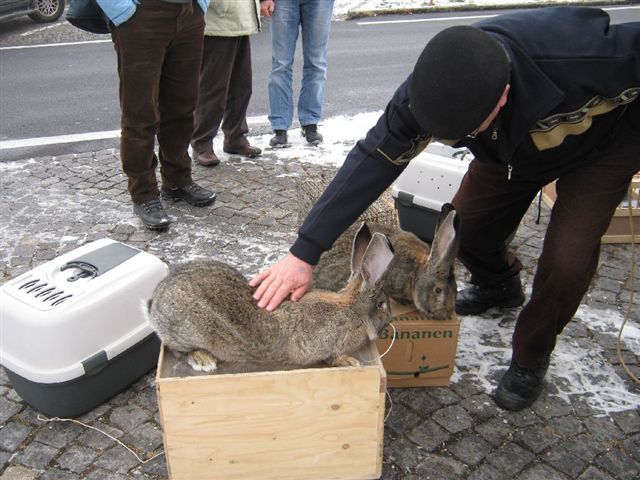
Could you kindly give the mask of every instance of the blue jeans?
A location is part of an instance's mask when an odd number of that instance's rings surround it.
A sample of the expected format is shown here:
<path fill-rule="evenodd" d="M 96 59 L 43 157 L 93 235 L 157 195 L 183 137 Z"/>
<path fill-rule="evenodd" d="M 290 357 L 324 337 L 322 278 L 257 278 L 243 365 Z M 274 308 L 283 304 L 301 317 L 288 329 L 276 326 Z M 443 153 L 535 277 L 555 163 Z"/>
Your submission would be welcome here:
<path fill-rule="evenodd" d="M 297 39 L 300 31 L 302 32 L 303 68 L 302 83 L 298 103 L 298 120 L 302 126 L 320 123 L 325 87 L 327 63 L 327 50 L 334 0 L 278 0 L 275 4 L 275 10 L 270 23 L 272 43 L 272 68 L 269 80 L 269 101 L 270 105 L 269 120 L 273 129 L 287 130 L 292 125 L 294 108 L 292 83 L 292 73 Z"/>

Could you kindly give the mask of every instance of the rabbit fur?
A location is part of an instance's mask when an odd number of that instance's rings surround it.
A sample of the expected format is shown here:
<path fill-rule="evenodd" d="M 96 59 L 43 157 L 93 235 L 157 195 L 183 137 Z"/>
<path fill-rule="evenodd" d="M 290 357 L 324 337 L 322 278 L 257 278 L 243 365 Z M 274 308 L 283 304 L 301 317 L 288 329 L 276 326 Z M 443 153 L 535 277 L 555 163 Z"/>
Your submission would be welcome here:
<path fill-rule="evenodd" d="M 389 297 L 403 304 L 411 304 L 435 320 L 444 320 L 452 318 L 455 306 L 457 287 L 454 271 L 455 259 L 459 249 L 458 220 L 455 210 L 451 204 L 444 204 L 439 216 L 433 241 L 430 246 L 415 235 L 399 228 L 380 224 L 364 224 L 361 229 L 385 234 L 389 240 L 395 255 L 388 268 L 384 288 Z M 314 271 L 314 280 L 313 287 L 332 290 L 337 289 L 347 281 L 349 272 L 345 259 L 349 259 L 344 247 L 350 234 L 354 234 L 349 231 L 337 240 L 332 249 L 324 253 Z"/>
<path fill-rule="evenodd" d="M 323 362 L 333 365 L 358 365 L 357 361 L 349 356 L 377 337 L 378 333 L 391 321 L 390 304 L 382 287 L 386 269 L 393 256 L 387 239 L 379 233 L 372 236 L 361 234 L 354 238 L 352 260 L 353 274 L 351 280 L 341 292 L 311 290 L 298 302 L 285 301 L 276 311 L 268 312 L 258 307 L 252 297 L 252 291 L 246 278 L 233 267 L 215 260 L 196 260 L 178 267 L 157 285 L 148 310 L 150 323 L 164 344 L 174 352 L 180 352 L 187 355 L 187 361 L 194 369 L 208 372 L 216 370 L 218 361 L 246 363 L 306 366 Z"/>

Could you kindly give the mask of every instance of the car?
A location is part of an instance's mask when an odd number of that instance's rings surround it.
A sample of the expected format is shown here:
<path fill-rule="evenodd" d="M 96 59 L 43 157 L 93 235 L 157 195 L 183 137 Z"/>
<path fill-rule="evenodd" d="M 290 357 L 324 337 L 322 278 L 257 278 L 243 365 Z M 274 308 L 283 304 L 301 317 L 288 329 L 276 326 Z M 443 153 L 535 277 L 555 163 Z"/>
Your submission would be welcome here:
<path fill-rule="evenodd" d="M 33 21 L 40 23 L 45 23 L 54 22 L 62 16 L 65 8 L 65 0 L 0 0 L 0 21 L 8 20 L 22 16 L 27 14 Z"/>

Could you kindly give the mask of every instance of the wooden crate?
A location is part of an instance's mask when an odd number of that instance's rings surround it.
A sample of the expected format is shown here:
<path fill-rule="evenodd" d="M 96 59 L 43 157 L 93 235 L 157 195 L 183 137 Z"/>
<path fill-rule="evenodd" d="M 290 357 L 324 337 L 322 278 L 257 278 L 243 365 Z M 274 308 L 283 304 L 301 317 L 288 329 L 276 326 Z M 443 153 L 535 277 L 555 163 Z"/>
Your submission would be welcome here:
<path fill-rule="evenodd" d="M 157 389 L 169 477 L 176 480 L 209 479 L 246 479 L 277 480 L 334 479 L 338 480 L 375 479 L 381 476 L 386 377 L 375 344 L 371 344 L 357 356 L 363 364 L 358 367 L 324 367 L 288 370 L 180 376 L 175 356 L 162 347 L 157 376 Z"/>
<path fill-rule="evenodd" d="M 609 226 L 602 238 L 602 243 L 606 244 L 617 243 L 625 243 L 640 242 L 640 172 L 634 176 L 629 187 L 627 198 L 616 210 Z M 555 181 L 542 188 L 542 199 L 547 206 L 552 207 L 557 197 Z M 631 210 L 628 204 L 629 200 L 631 203 Z"/>

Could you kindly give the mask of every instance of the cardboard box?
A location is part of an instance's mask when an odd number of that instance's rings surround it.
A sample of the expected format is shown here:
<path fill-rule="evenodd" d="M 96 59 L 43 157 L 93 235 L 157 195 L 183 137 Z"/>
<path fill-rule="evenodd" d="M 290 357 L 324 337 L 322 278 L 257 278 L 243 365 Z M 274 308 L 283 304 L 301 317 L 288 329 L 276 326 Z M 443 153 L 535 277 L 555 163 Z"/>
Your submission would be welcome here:
<path fill-rule="evenodd" d="M 454 367 L 459 331 L 459 321 L 454 313 L 452 320 L 439 321 L 428 319 L 424 313 L 417 311 L 412 307 L 403 306 L 395 303 L 392 305 L 394 333 L 393 328 L 389 327 L 382 331 L 377 342 L 378 349 L 382 354 L 386 352 L 395 336 L 391 349 L 381 358 L 387 375 L 387 383 L 389 387 L 448 386 Z"/>
<path fill-rule="evenodd" d="M 634 176 L 628 190 L 627 198 L 618 207 L 615 212 L 610 224 L 601 241 L 605 244 L 616 243 L 625 243 L 640 242 L 640 172 Z M 555 181 L 542 188 L 542 199 L 546 205 L 552 208 L 557 197 Z M 629 209 L 629 201 L 631 205 L 631 209 Z"/>
<path fill-rule="evenodd" d="M 317 479 L 378 479 L 381 475 L 386 379 L 375 344 L 371 344 L 358 355 L 362 365 L 358 367 L 325 367 L 272 371 L 181 376 L 175 357 L 163 347 L 161 351 L 157 377 L 158 397 L 169 477 L 175 480 L 230 479 L 292 480 Z"/>

